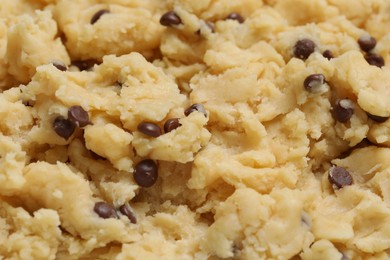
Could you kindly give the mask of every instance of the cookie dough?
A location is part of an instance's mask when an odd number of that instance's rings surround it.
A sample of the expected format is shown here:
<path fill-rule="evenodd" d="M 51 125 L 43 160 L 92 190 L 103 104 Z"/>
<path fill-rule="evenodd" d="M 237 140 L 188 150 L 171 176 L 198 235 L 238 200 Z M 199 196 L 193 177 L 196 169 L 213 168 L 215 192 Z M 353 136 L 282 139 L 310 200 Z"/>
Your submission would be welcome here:
<path fill-rule="evenodd" d="M 330 259 L 390 259 L 390 4 L 388 0 L 138 0 L 2 0 L 0 7 L 0 90 L 0 259 Z"/>

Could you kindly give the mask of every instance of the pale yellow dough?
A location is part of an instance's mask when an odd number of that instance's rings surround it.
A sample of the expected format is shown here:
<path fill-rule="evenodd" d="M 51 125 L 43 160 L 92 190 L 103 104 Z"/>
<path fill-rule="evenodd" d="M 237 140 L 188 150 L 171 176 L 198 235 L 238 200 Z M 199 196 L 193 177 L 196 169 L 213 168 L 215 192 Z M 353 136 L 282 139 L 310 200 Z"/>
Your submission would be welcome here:
<path fill-rule="evenodd" d="M 390 2 L 385 0 L 53 0 L 1 0 L 0 15 L 0 195 L 0 259 L 302 259 L 307 260 L 390 259 L 390 120 L 377 122 L 369 118 L 369 114 L 390 118 Z M 81 106 L 89 115 L 90 124 L 77 128 L 68 139 L 54 132 L 53 121 L 60 116 L 67 118 L 71 106 Z M 153 159 L 158 165 L 158 181 L 149 188 L 142 188 L 133 177 L 135 167 L 143 159 Z M 117 218 L 101 218 L 94 210 L 95 202 L 105 201 L 117 209 L 127 202 L 135 213 L 136 224 L 119 212 Z M 368 34 L 376 38 L 377 43 L 372 52 L 383 57 L 385 65 L 381 68 L 368 64 L 358 42 L 358 38 Z M 152 122 L 164 130 L 164 122 L 177 117 L 181 126 L 157 137 L 146 136 L 137 126 L 142 122 Z M 328 171 L 334 165 L 344 167 L 352 176 L 354 184 L 338 189 L 328 181 Z M 338 122 L 332 115 L 335 99 L 347 98 L 352 101 L 354 113 L 347 122 Z M 305 60 L 294 58 L 293 47 L 302 38 L 312 39 L 316 50 Z M 322 73 L 326 80 L 319 93 L 310 93 L 303 88 L 306 76 Z M 160 24 L 161 15 L 172 10 L 181 18 L 181 24 L 169 28 Z M 186 115 L 186 109 L 195 103 L 202 104 L 207 112 L 196 111 Z M 235 11 L 244 18 L 243 24 L 225 17 Z M 110 11 L 91 25 L 91 18 L 101 9 Z M 74 65 L 80 61 L 89 61 L 90 67 L 84 70 Z M 335 57 L 329 60 L 321 54 L 329 49 Z M 58 70 L 58 62 L 67 67 L 66 71 Z"/>

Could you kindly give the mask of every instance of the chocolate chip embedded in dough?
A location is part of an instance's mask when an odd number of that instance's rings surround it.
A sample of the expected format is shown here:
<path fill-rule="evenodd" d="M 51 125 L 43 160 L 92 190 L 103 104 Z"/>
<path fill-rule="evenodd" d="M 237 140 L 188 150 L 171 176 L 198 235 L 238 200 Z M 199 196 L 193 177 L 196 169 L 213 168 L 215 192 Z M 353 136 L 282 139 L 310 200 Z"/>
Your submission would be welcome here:
<path fill-rule="evenodd" d="M 63 71 L 67 71 L 67 66 L 61 61 L 54 61 L 53 60 L 52 65 L 58 69 L 58 70 Z"/>
<path fill-rule="evenodd" d="M 98 62 L 95 60 L 90 59 L 88 60 L 83 60 L 73 61 L 72 64 L 73 65 L 75 66 L 81 71 L 87 70 L 93 67 Z"/>
<path fill-rule="evenodd" d="M 105 202 L 96 202 L 94 206 L 94 212 L 98 214 L 99 216 L 100 217 L 105 219 L 110 218 L 116 218 L 117 216 L 115 209 L 113 206 Z"/>
<path fill-rule="evenodd" d="M 333 53 L 329 50 L 325 50 L 322 55 L 323 55 L 323 57 L 327 58 L 329 60 L 333 58 L 334 58 L 334 57 Z"/>
<path fill-rule="evenodd" d="M 58 135 L 66 140 L 68 140 L 70 136 L 74 133 L 76 126 L 73 122 L 68 119 L 63 118 L 65 117 L 59 116 L 54 120 L 52 127 L 53 126 L 54 131 L 58 134 L 56 135 Z"/>
<path fill-rule="evenodd" d="M 335 185 L 338 188 L 342 188 L 346 186 L 351 185 L 353 184 L 353 180 L 351 175 L 345 168 L 336 166 L 334 166 L 330 168 L 328 175 L 328 179 L 330 183 Z"/>
<path fill-rule="evenodd" d="M 368 113 L 367 112 L 367 116 L 374 121 L 380 123 L 382 123 L 388 120 L 390 118 L 388 117 L 383 117 L 375 115 Z"/>
<path fill-rule="evenodd" d="M 374 49 L 377 43 L 376 39 L 369 35 L 363 35 L 365 36 L 361 36 L 358 40 L 358 43 L 362 51 L 368 52 L 373 49 Z"/>
<path fill-rule="evenodd" d="M 162 134 L 161 130 L 159 126 L 153 123 L 149 122 L 142 122 L 138 125 L 137 130 L 144 134 L 153 137 L 157 137 L 161 135 Z"/>
<path fill-rule="evenodd" d="M 89 124 L 90 124 L 88 112 L 84 110 L 81 106 L 73 106 L 69 108 L 68 113 L 68 119 L 70 120 L 79 127 L 83 127 Z"/>
<path fill-rule="evenodd" d="M 203 113 L 207 118 L 207 113 L 203 105 L 198 103 L 192 105 L 184 111 L 185 116 L 187 116 L 193 112 L 196 111 Z"/>
<path fill-rule="evenodd" d="M 125 204 L 119 207 L 119 210 L 123 215 L 127 216 L 131 223 L 136 224 L 137 222 L 136 216 L 134 211 L 128 203 Z"/>
<path fill-rule="evenodd" d="M 294 46 L 293 51 L 294 58 L 295 57 L 304 60 L 306 60 L 315 50 L 315 44 L 312 40 L 308 39 L 300 39 L 302 40 L 298 40 Z"/>
<path fill-rule="evenodd" d="M 385 64 L 384 58 L 379 55 L 374 53 L 367 53 L 364 57 L 367 62 L 371 65 L 376 66 L 380 68 L 384 66 Z"/>
<path fill-rule="evenodd" d="M 352 116 L 354 112 L 354 105 L 352 101 L 348 99 L 340 99 L 338 100 L 337 100 L 334 107 L 333 106 L 332 114 L 334 118 L 335 119 L 340 122 L 343 123 L 349 121 Z"/>
<path fill-rule="evenodd" d="M 135 182 L 140 186 L 143 187 L 150 187 L 154 184 L 156 183 L 158 176 L 158 167 L 156 163 L 152 160 L 150 159 L 145 159 L 147 160 L 140 161 L 135 167 L 134 174 L 133 174 Z"/>
<path fill-rule="evenodd" d="M 323 88 L 324 88 L 325 80 L 325 76 L 322 74 L 312 74 L 305 78 L 304 83 L 304 89 L 311 93 L 320 93 Z"/>
<path fill-rule="evenodd" d="M 173 119 L 169 119 L 165 122 L 164 127 L 164 132 L 167 133 L 181 126 L 180 121 L 179 123 L 179 118 L 171 118 Z"/>
<path fill-rule="evenodd" d="M 106 9 L 101 9 L 103 10 L 100 10 L 93 15 L 90 21 L 90 22 L 92 25 L 96 23 L 104 14 L 106 14 L 110 13 L 110 11 Z"/>
<path fill-rule="evenodd" d="M 170 27 L 172 26 L 181 24 L 182 22 L 179 16 L 173 11 L 170 11 L 166 13 L 162 15 L 162 16 L 160 19 L 160 24 L 164 26 Z"/>
<path fill-rule="evenodd" d="M 244 21 L 244 19 L 239 13 L 233 12 L 231 13 L 230 14 L 226 16 L 225 20 L 235 20 L 239 22 L 239 23 L 243 23 Z"/>

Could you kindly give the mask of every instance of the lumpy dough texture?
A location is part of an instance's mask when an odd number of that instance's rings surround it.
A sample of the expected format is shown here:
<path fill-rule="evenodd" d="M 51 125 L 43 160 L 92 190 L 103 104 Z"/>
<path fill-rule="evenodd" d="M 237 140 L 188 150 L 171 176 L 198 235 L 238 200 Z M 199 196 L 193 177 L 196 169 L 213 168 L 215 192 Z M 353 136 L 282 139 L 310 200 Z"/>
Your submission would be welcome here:
<path fill-rule="evenodd" d="M 384 0 L 138 0 L 1 0 L 0 9 L 0 213 L 0 259 L 308 259 L 390 259 L 390 39 L 390 1 Z M 367 36 L 375 37 L 376 43 L 367 53 L 360 46 Z M 160 25 L 160 17 L 171 11 L 170 15 Z"/>

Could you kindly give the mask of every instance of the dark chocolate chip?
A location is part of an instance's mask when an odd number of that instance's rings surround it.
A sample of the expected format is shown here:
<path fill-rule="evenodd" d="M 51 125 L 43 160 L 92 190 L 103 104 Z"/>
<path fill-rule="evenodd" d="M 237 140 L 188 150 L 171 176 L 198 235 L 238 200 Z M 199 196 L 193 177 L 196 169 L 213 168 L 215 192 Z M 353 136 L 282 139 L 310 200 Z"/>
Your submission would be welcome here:
<path fill-rule="evenodd" d="M 160 24 L 168 27 L 181 24 L 182 22 L 179 16 L 173 11 L 170 11 L 162 15 L 162 17 L 160 19 Z"/>
<path fill-rule="evenodd" d="M 334 57 L 333 53 L 329 50 L 325 50 L 322 55 L 323 55 L 323 57 L 327 58 L 329 60 L 333 58 L 334 58 Z"/>
<path fill-rule="evenodd" d="M 336 166 L 334 166 L 330 168 L 328 175 L 328 179 L 330 183 L 335 185 L 338 188 L 342 188 L 348 185 L 352 185 L 353 184 L 353 180 L 351 175 L 350 174 L 345 168 Z"/>
<path fill-rule="evenodd" d="M 244 19 L 239 13 L 233 12 L 234 13 L 230 13 L 225 19 L 226 20 L 235 20 L 239 22 L 239 23 L 243 23 L 244 21 Z"/>
<path fill-rule="evenodd" d="M 321 89 L 323 89 L 323 85 L 325 84 L 325 76 L 322 74 L 310 74 L 304 81 L 304 87 L 308 92 L 313 93 L 317 93 L 321 92 Z"/>
<path fill-rule="evenodd" d="M 59 116 L 54 120 L 53 124 L 53 128 L 54 130 L 57 134 L 58 135 L 66 140 L 68 140 L 70 136 L 74 133 L 76 127 L 74 123 L 68 119 L 63 118 L 65 117 Z"/>
<path fill-rule="evenodd" d="M 192 105 L 184 111 L 185 116 L 187 116 L 193 112 L 196 111 L 203 113 L 207 118 L 207 113 L 203 105 L 198 103 Z"/>
<path fill-rule="evenodd" d="M 104 14 L 106 14 L 110 13 L 110 11 L 106 9 L 101 9 L 103 10 L 100 10 L 94 14 L 90 21 L 90 22 L 92 25 L 96 23 Z"/>
<path fill-rule="evenodd" d="M 367 112 L 367 116 L 374 121 L 380 123 L 382 123 L 388 120 L 390 118 L 388 117 L 384 117 L 375 115 L 368 113 Z"/>
<path fill-rule="evenodd" d="M 380 56 L 380 55 L 373 53 L 367 53 L 364 57 L 367 62 L 371 65 L 376 66 L 380 68 L 384 66 L 385 64 L 383 57 Z"/>
<path fill-rule="evenodd" d="M 157 181 L 158 175 L 158 169 L 157 165 L 154 161 L 150 159 L 146 159 L 146 160 L 141 161 L 135 166 L 134 175 L 134 179 L 137 184 L 142 187 L 151 187 Z"/>
<path fill-rule="evenodd" d="M 52 65 L 58 69 L 58 70 L 63 71 L 67 71 L 67 67 L 63 62 L 59 61 L 54 61 L 53 60 Z"/>
<path fill-rule="evenodd" d="M 358 43 L 362 51 L 368 52 L 373 49 L 375 48 L 377 42 L 376 39 L 371 36 L 367 35 L 363 36 L 358 39 Z"/>
<path fill-rule="evenodd" d="M 120 206 L 119 210 L 123 215 L 127 216 L 131 223 L 136 224 L 137 222 L 136 216 L 134 211 L 128 203 L 124 204 L 125 205 Z"/>
<path fill-rule="evenodd" d="M 179 123 L 179 118 L 171 118 L 173 119 L 169 119 L 165 122 L 164 127 L 164 132 L 167 133 L 181 126 L 180 121 Z"/>
<path fill-rule="evenodd" d="M 334 107 L 333 106 L 332 114 L 335 119 L 340 122 L 344 123 L 350 120 L 354 112 L 354 105 L 352 101 L 348 99 L 340 99 L 338 100 L 337 100 Z"/>
<path fill-rule="evenodd" d="M 304 60 L 306 60 L 315 50 L 315 44 L 312 40 L 308 39 L 300 39 L 302 40 L 298 40 L 294 46 L 293 51 L 294 58 L 295 57 Z"/>
<path fill-rule="evenodd" d="M 79 127 L 83 127 L 89 124 L 90 124 L 89 117 L 88 113 L 80 106 L 73 106 L 69 108 L 68 113 L 68 119 L 70 120 Z"/>
<path fill-rule="evenodd" d="M 90 60 L 83 60 L 73 61 L 72 64 L 73 65 L 75 66 L 81 71 L 87 70 L 91 68 L 97 63 L 96 60 L 88 59 Z"/>
<path fill-rule="evenodd" d="M 110 218 L 116 218 L 117 216 L 115 209 L 113 206 L 105 202 L 96 202 L 94 206 L 94 212 L 98 214 L 99 216 L 100 217 L 105 219 Z"/>
<path fill-rule="evenodd" d="M 162 133 L 162 132 L 159 126 L 153 123 L 149 122 L 142 122 L 138 125 L 137 129 L 142 133 L 149 136 L 156 137 L 160 136 Z"/>

